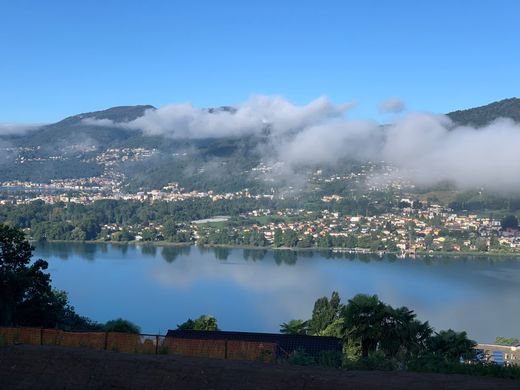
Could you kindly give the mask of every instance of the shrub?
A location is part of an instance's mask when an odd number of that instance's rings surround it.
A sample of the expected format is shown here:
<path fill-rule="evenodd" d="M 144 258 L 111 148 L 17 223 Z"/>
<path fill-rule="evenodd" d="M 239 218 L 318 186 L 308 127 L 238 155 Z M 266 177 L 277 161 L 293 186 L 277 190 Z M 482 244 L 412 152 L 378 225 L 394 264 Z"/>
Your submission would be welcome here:
<path fill-rule="evenodd" d="M 399 367 L 396 361 L 385 357 L 384 354 L 379 351 L 369 355 L 369 356 L 365 358 L 353 359 L 345 359 L 343 362 L 343 368 L 350 370 L 373 370 L 386 371 L 395 370 Z"/>
<path fill-rule="evenodd" d="M 296 365 L 300 365 L 304 366 L 316 364 L 316 360 L 310 355 L 303 350 L 299 349 L 294 351 L 289 355 L 288 362 L 291 364 Z"/>
<path fill-rule="evenodd" d="M 492 362 L 483 362 L 463 363 L 450 361 L 434 356 L 424 356 L 420 358 L 412 360 L 408 365 L 408 370 L 412 371 L 421 372 L 450 373 L 454 373 L 471 375 L 497 377 L 503 378 L 516 379 L 520 378 L 520 366 L 500 366 Z"/>
<path fill-rule="evenodd" d="M 321 351 L 318 357 L 317 361 L 318 365 L 322 366 L 323 367 L 336 368 L 340 368 L 342 365 L 342 358 L 343 356 L 341 352 L 336 351 L 324 350 L 326 351 Z"/>
<path fill-rule="evenodd" d="M 109 321 L 104 325 L 103 330 L 107 332 L 113 332 L 132 333 L 136 334 L 140 333 L 140 327 L 127 320 L 121 319 L 123 318 L 119 318 L 114 320 Z"/>
<path fill-rule="evenodd" d="M 183 330 L 194 330 L 215 331 L 219 331 L 217 320 L 216 318 L 210 315 L 201 315 L 200 317 L 194 320 L 190 318 L 184 323 L 177 326 L 178 329 Z"/>

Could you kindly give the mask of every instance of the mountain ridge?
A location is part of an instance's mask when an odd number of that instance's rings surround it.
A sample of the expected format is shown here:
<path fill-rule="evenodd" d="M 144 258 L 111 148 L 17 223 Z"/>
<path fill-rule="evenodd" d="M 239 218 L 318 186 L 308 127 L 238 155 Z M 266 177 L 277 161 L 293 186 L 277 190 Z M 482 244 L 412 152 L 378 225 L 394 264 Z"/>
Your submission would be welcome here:
<path fill-rule="evenodd" d="M 151 105 L 135 105 L 131 106 L 115 106 L 107 109 L 77 114 L 63 119 L 57 122 L 47 125 L 48 126 L 55 126 L 71 124 L 89 118 L 101 120 L 106 119 L 110 120 L 116 123 L 130 121 L 137 119 L 139 117 L 143 116 L 146 110 L 151 109 L 155 110 L 156 108 Z"/>
<path fill-rule="evenodd" d="M 481 106 L 455 111 L 445 114 L 452 119 L 457 125 L 482 127 L 499 118 L 511 118 L 516 122 L 520 122 L 520 98 L 513 97 L 494 102 Z"/>
<path fill-rule="evenodd" d="M 151 105 L 119 106 L 103 110 L 78 114 L 22 134 L 0 136 L 0 146 L 4 147 L 4 154 L 0 156 L 0 181 L 21 180 L 44 182 L 52 179 L 89 177 L 103 174 L 106 170 L 99 161 L 105 159 L 101 155 L 110 149 L 147 149 L 152 157 L 145 160 L 117 164 L 117 172 L 123 174 L 138 187 L 152 187 L 160 183 L 188 178 L 198 189 L 219 185 L 231 188 L 245 188 L 253 185 L 247 178 L 245 172 L 260 164 L 260 152 L 266 139 L 262 136 L 250 137 L 241 136 L 197 139 L 176 139 L 161 135 L 148 135 L 137 129 L 129 129 L 117 124 L 141 117 L 146 111 L 156 109 Z M 478 107 L 450 112 L 446 114 L 458 126 L 471 125 L 477 128 L 501 117 L 508 117 L 520 123 L 520 98 L 509 98 Z M 205 109 L 211 113 L 234 112 L 235 108 L 226 106 Z M 225 180 L 216 173 L 224 170 L 228 173 Z M 89 118 L 108 121 L 99 123 L 85 120 Z"/>
<path fill-rule="evenodd" d="M 499 118 L 511 118 L 516 122 L 520 122 L 520 98 L 511 97 L 480 106 L 457 110 L 444 114 L 449 117 L 456 123 L 460 125 L 465 125 L 482 126 Z M 67 117 L 57 122 L 45 125 L 40 127 L 61 127 L 67 125 L 78 125 L 82 124 L 83 120 L 89 118 L 101 120 L 106 119 L 118 123 L 131 121 L 143 116 L 146 110 L 156 110 L 157 108 L 152 105 L 143 105 L 119 106 L 110 107 L 106 109 L 82 113 Z M 221 111 L 234 113 L 237 109 L 232 106 L 206 107 L 207 112 L 214 113 Z M 88 125 L 95 126 L 93 124 Z"/>

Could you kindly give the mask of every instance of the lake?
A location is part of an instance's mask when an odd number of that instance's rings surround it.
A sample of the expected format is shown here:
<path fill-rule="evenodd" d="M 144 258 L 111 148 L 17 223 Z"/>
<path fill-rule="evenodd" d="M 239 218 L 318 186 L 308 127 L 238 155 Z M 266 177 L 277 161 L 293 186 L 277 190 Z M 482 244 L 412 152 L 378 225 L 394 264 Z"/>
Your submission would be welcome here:
<path fill-rule="evenodd" d="M 520 337 L 520 258 L 459 257 L 419 259 L 380 258 L 363 255 L 333 254 L 329 252 L 300 252 L 190 247 L 117 245 L 80 243 L 47 243 L 36 245 L 35 256 L 47 260 L 54 287 L 67 291 L 71 302 L 78 313 L 100 322 L 122 317 L 136 323 L 147 333 L 163 333 L 188 319 L 204 314 L 215 315 L 222 330 L 277 332 L 281 323 L 296 318 L 309 319 L 315 299 L 337 290 L 344 301 L 358 293 L 376 294 L 385 302 L 395 306 L 407 306 L 437 329 L 467 330 L 470 337 L 480 342 L 492 342 L 496 336 Z"/>

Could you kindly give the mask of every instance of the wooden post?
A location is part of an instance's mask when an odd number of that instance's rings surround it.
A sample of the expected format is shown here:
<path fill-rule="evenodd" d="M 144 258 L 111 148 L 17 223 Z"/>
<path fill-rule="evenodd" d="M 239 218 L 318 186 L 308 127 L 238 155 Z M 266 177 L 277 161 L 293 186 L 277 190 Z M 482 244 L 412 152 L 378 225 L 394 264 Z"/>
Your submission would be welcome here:
<path fill-rule="evenodd" d="M 108 332 L 105 332 L 104 348 L 104 350 L 107 350 L 108 344 Z"/>
<path fill-rule="evenodd" d="M 42 327 L 40 330 L 40 345 L 43 345 L 43 334 L 44 330 Z"/>
<path fill-rule="evenodd" d="M 155 353 L 157 356 L 158 352 L 158 347 L 159 339 L 159 335 L 154 336 L 156 337 L 155 349 Z"/>
<path fill-rule="evenodd" d="M 225 354 L 224 358 L 227 359 L 228 359 L 228 340 L 225 340 Z"/>

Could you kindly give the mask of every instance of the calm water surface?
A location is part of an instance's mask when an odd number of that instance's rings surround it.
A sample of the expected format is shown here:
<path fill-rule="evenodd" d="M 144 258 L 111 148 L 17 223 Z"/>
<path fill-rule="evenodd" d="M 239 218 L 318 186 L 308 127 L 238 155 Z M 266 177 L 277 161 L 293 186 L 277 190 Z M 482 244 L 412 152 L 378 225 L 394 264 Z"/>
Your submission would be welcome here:
<path fill-rule="evenodd" d="M 140 246 L 121 246 L 100 244 L 49 243 L 36 246 L 35 256 L 49 261 L 49 270 L 55 287 L 69 292 L 69 297 L 77 312 L 102 323 L 121 316 L 140 325 L 144 333 L 164 333 L 189 317 L 193 318 L 205 313 L 216 316 L 223 330 L 278 331 L 279 324 L 294 318 L 309 319 L 315 299 L 337 290 L 345 301 L 357 293 L 378 294 L 382 300 L 395 306 L 405 305 L 415 310 L 421 320 L 428 320 L 437 329 L 467 330 L 471 337 L 482 342 L 494 341 L 495 336 L 520 337 L 520 259 L 465 257 L 444 259 L 408 260 L 387 258 L 381 259 L 359 256 L 332 255 L 327 253 L 309 252 L 302 253 L 235 249 L 216 249 Z"/>

